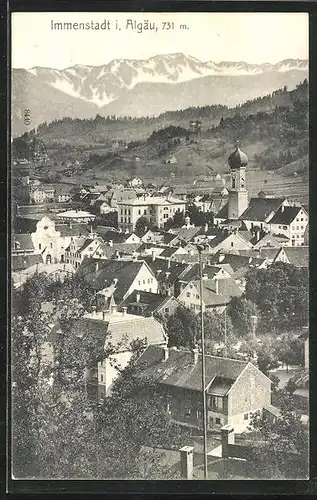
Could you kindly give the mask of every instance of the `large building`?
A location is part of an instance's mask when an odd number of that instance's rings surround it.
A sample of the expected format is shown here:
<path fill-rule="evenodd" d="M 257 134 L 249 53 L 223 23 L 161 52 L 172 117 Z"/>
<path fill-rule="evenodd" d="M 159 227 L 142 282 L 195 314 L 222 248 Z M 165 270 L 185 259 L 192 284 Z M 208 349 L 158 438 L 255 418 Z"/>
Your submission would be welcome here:
<path fill-rule="evenodd" d="M 168 219 L 173 217 L 177 211 L 183 212 L 185 209 L 185 201 L 172 197 L 165 197 L 143 196 L 128 200 L 123 200 L 118 202 L 118 221 L 119 227 L 123 230 L 127 230 L 131 232 L 135 230 L 136 223 L 139 218 L 144 217 L 157 227 L 162 228 Z"/>

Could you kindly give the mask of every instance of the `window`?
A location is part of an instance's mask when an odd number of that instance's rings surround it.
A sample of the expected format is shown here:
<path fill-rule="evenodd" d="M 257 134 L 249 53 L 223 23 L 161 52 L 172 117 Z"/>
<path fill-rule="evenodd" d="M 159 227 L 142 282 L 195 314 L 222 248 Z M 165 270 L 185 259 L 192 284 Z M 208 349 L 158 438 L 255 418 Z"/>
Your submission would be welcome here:
<path fill-rule="evenodd" d="M 169 313 L 170 309 L 169 308 L 165 308 L 164 311 L 165 313 Z"/>
<path fill-rule="evenodd" d="M 146 282 L 144 278 L 143 280 L 143 284 L 147 283 Z"/>
<path fill-rule="evenodd" d="M 234 242 L 231 242 L 231 247 L 235 246 L 234 245 Z"/>
<path fill-rule="evenodd" d="M 220 418 L 216 418 L 215 421 L 216 425 L 221 425 L 221 419 Z"/>
<path fill-rule="evenodd" d="M 51 250 L 53 247 L 53 243 L 51 241 L 50 246 Z"/>
<path fill-rule="evenodd" d="M 150 283 L 150 279 L 148 279 L 148 285 Z"/>
<path fill-rule="evenodd" d="M 138 281 L 138 285 L 140 286 L 141 285 L 141 281 Z"/>
<path fill-rule="evenodd" d="M 100 381 L 103 382 L 104 381 L 103 378 L 103 374 L 101 374 L 100 377 Z"/>
<path fill-rule="evenodd" d="M 100 366 L 103 366 L 103 359 L 100 363 Z"/>
<path fill-rule="evenodd" d="M 287 226 L 285 224 L 283 227 L 284 230 L 287 230 Z"/>
<path fill-rule="evenodd" d="M 302 223 L 304 219 L 302 217 L 301 219 L 300 219 Z"/>
<path fill-rule="evenodd" d="M 185 417 L 191 417 L 191 409 L 189 408 L 185 408 L 184 413 Z"/>
<path fill-rule="evenodd" d="M 199 295 L 197 293 L 196 295 L 196 299 L 199 299 Z"/>
<path fill-rule="evenodd" d="M 203 417 L 203 411 L 201 410 L 197 410 L 197 419 L 202 419 Z"/>
<path fill-rule="evenodd" d="M 141 210 L 139 208 L 138 213 L 138 215 L 141 215 Z"/>
<path fill-rule="evenodd" d="M 152 290 L 153 289 L 149 288 L 149 292 L 152 292 Z"/>
<path fill-rule="evenodd" d="M 186 297 L 190 297 L 191 296 L 190 292 L 186 292 Z"/>
<path fill-rule="evenodd" d="M 66 263 L 69 263 L 69 259 L 66 259 Z"/>
<path fill-rule="evenodd" d="M 249 416 L 248 412 L 247 414 L 246 412 L 244 415 L 244 420 L 248 420 Z"/>
<path fill-rule="evenodd" d="M 222 409 L 223 407 L 223 399 L 219 396 L 211 396 L 209 402 L 209 407 L 212 408 Z"/>
<path fill-rule="evenodd" d="M 41 250 L 41 243 L 39 243 L 39 250 Z"/>

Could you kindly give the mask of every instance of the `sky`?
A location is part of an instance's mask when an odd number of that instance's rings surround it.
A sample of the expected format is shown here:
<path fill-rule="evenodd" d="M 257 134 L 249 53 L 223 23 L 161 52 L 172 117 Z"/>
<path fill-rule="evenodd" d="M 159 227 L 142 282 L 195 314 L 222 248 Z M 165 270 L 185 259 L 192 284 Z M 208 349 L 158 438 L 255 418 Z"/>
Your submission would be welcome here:
<path fill-rule="evenodd" d="M 258 64 L 266 62 L 274 64 L 285 59 L 308 59 L 308 15 L 303 13 L 96 13 L 90 12 L 47 13 L 12 13 L 12 68 L 30 68 L 38 66 L 60 69 L 79 64 L 96 66 L 106 64 L 114 59 L 146 59 L 155 55 L 181 52 L 195 57 L 203 61 L 241 61 Z M 80 23 L 93 21 L 101 23 L 106 20 L 110 22 L 110 29 L 102 30 L 51 30 L 51 23 L 65 22 Z M 141 23 L 146 20 L 157 23 L 158 31 L 144 31 L 140 33 L 126 26 L 129 19 Z M 162 30 L 163 22 L 174 23 L 174 29 Z M 115 30 L 116 19 L 121 30 Z M 188 29 L 180 29 L 179 25 L 186 25 Z"/>

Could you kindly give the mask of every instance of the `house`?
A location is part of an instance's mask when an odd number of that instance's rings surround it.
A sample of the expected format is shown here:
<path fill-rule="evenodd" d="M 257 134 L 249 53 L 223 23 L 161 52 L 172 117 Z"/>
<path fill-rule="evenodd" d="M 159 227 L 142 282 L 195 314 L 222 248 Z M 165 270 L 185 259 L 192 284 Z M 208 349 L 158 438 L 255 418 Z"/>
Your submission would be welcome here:
<path fill-rule="evenodd" d="M 59 203 L 68 202 L 72 199 L 72 195 L 70 191 L 70 186 L 58 185 L 57 185 L 55 189 L 54 196 L 54 200 Z"/>
<path fill-rule="evenodd" d="M 141 238 L 134 232 L 133 233 L 125 232 L 120 232 L 109 229 L 106 231 L 102 231 L 101 236 L 104 241 L 110 243 L 117 243 L 134 244 L 138 244 L 141 242 Z M 98 229 L 97 227 L 97 231 L 98 233 Z"/>
<path fill-rule="evenodd" d="M 303 207 L 297 206 L 286 206 L 282 205 L 275 213 L 269 222 L 269 229 L 272 234 L 281 234 L 286 236 L 290 241 L 292 246 L 300 246 L 304 244 L 304 237 L 306 228 L 308 224 L 308 214 Z"/>
<path fill-rule="evenodd" d="M 115 307 L 110 310 L 106 310 L 87 314 L 77 321 L 74 327 L 79 332 L 83 332 L 91 337 L 104 339 L 103 352 L 108 354 L 110 343 L 114 348 L 114 353 L 99 361 L 97 366 L 97 370 L 92 371 L 90 385 L 95 385 L 97 390 L 95 395 L 100 402 L 111 393 L 111 387 L 114 381 L 117 377 L 120 369 L 124 369 L 128 364 L 133 354 L 133 349 L 131 344 L 139 339 L 145 341 L 147 346 L 152 345 L 166 345 L 166 338 L 163 326 L 153 317 L 145 317 L 138 315 L 128 314 L 125 309 L 119 313 Z"/>
<path fill-rule="evenodd" d="M 65 250 L 65 262 L 73 265 L 76 270 L 86 257 L 92 257 L 95 252 L 101 243 L 101 239 L 97 238 L 71 237 L 71 241 L 69 245 Z"/>
<path fill-rule="evenodd" d="M 143 182 L 140 178 L 136 177 L 133 178 L 128 180 L 127 182 L 128 186 L 134 188 L 141 187 L 143 186 Z"/>
<path fill-rule="evenodd" d="M 282 234 L 276 234 L 274 235 L 270 233 L 265 233 L 261 238 L 259 232 L 259 238 L 255 237 L 255 241 L 253 241 L 254 247 L 254 249 L 266 248 L 270 247 L 273 248 L 279 248 L 285 246 L 289 246 L 290 244 L 290 239 L 286 236 Z"/>
<path fill-rule="evenodd" d="M 136 258 L 139 253 L 140 244 L 136 243 L 132 244 L 133 243 L 114 243 L 111 241 L 107 243 L 102 243 L 99 245 L 91 256 L 91 257 L 95 258 L 104 259 L 114 259 L 112 258 L 131 260 L 131 258 Z"/>
<path fill-rule="evenodd" d="M 169 157 L 165 160 L 165 164 L 173 164 L 177 163 L 177 158 L 173 155 Z"/>
<path fill-rule="evenodd" d="M 35 187 L 30 190 L 30 201 L 35 203 L 38 204 L 46 202 L 50 202 L 54 201 L 55 189 L 55 187 L 51 185 L 47 184 L 40 184 L 39 186 Z"/>
<path fill-rule="evenodd" d="M 223 426 L 229 424 L 238 432 L 246 431 L 250 423 L 251 415 L 255 413 L 262 414 L 263 408 L 271 404 L 271 380 L 250 362 L 207 355 L 205 361 L 207 408 L 207 428 L 211 430 L 218 430 Z M 190 351 L 152 345 L 148 347 L 136 362 L 140 377 L 154 379 L 165 398 L 165 409 L 174 421 L 196 428 L 202 428 L 202 417 L 201 354 L 196 348 Z"/>
<path fill-rule="evenodd" d="M 153 254 L 152 257 L 147 257 L 143 258 L 151 270 L 151 271 L 156 278 L 158 285 L 158 292 L 164 295 L 172 295 L 176 297 L 178 294 L 178 283 L 182 276 L 191 266 L 185 263 L 173 262 L 171 260 L 165 259 L 156 258 Z"/>
<path fill-rule="evenodd" d="M 117 307 L 120 312 L 125 307 L 128 313 L 139 315 L 146 317 L 156 315 L 166 316 L 174 313 L 177 308 L 180 304 L 174 296 L 173 296 L 135 290 Z"/>
<path fill-rule="evenodd" d="M 248 230 L 252 229 L 254 226 L 258 226 L 262 229 L 270 230 L 270 226 L 269 223 L 273 217 L 280 207 L 289 205 L 286 198 L 251 198 L 248 208 L 243 212 L 240 218 L 244 223 Z M 281 231 L 275 231 L 279 234 Z"/>
<path fill-rule="evenodd" d="M 216 274 L 216 279 L 209 279 L 207 273 L 203 275 L 203 283 L 202 281 L 203 289 L 203 311 L 211 311 L 222 314 L 230 302 L 232 297 L 240 297 L 243 292 L 232 277 L 219 279 Z M 196 313 L 199 313 L 201 309 L 200 302 L 201 304 L 200 293 L 200 280 L 192 280 L 183 288 L 177 298 L 186 308 L 190 309 Z"/>
<path fill-rule="evenodd" d="M 14 234 L 12 235 L 11 246 L 11 256 L 15 256 L 21 255 L 24 256 L 36 253 L 35 252 L 35 248 L 30 234 Z"/>
<path fill-rule="evenodd" d="M 147 291 L 157 293 L 158 289 L 158 285 L 156 277 L 152 272 L 147 263 L 143 261 L 109 260 L 86 258 L 77 270 L 77 274 L 81 276 L 97 291 L 106 290 L 113 285 L 113 295 L 117 304 L 122 302 L 132 291 L 137 290 Z M 102 307 L 101 302 L 98 307 Z"/>
<path fill-rule="evenodd" d="M 118 201 L 118 221 L 119 227 L 123 230 L 134 231 L 137 221 L 140 217 L 144 217 L 157 227 L 163 228 L 166 221 L 174 216 L 177 211 L 183 212 L 185 209 L 185 201 L 173 197 L 147 196 L 145 195 L 140 197 L 129 200 Z"/>
<path fill-rule="evenodd" d="M 309 268 L 309 246 L 302 246 L 300 247 L 285 247 L 281 248 L 275 257 L 274 262 L 285 262 L 293 265 L 297 267 L 304 267 Z"/>

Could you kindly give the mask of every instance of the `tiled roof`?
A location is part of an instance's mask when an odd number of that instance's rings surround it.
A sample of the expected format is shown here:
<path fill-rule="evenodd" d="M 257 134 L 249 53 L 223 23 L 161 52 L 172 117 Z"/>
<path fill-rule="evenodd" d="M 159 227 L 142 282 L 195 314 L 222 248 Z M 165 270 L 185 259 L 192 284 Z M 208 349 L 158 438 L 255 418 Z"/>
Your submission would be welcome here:
<path fill-rule="evenodd" d="M 309 265 L 309 247 L 307 246 L 298 246 L 296 247 L 283 247 L 283 249 L 290 263 L 298 267 L 308 267 Z"/>
<path fill-rule="evenodd" d="M 32 239 L 31 234 L 13 234 L 11 240 L 11 247 L 12 251 L 24 251 L 22 250 L 34 251 L 34 247 Z"/>
<path fill-rule="evenodd" d="M 135 305 L 141 305 L 145 306 L 144 309 L 144 313 L 148 315 L 155 312 L 162 307 L 171 300 L 177 300 L 174 296 L 169 296 L 148 292 L 134 290 L 119 306 L 120 311 L 125 306 L 127 307 L 132 304 Z M 139 299 L 137 302 L 137 295 L 139 295 Z"/>
<path fill-rule="evenodd" d="M 177 263 L 172 261 L 170 262 L 165 259 L 156 258 L 153 262 L 152 257 L 144 257 L 143 259 L 148 265 L 152 272 L 156 277 L 158 281 L 163 281 L 168 283 L 172 283 L 178 279 L 185 271 L 188 267 L 188 264 L 182 264 L 178 262 Z M 167 277 L 166 273 L 169 273 Z M 160 271 L 160 273 L 157 272 Z"/>
<path fill-rule="evenodd" d="M 194 365 L 191 351 L 169 349 L 169 358 L 163 363 L 164 352 L 162 347 L 154 346 L 149 346 L 140 357 L 137 361 L 136 365 L 140 367 L 140 376 L 143 378 L 154 378 L 158 383 L 197 391 L 201 391 L 202 386 L 201 377 L 201 354 L 199 353 L 197 364 Z M 222 377 L 233 382 L 237 379 L 249 362 L 207 355 L 205 356 L 206 368 L 206 387 L 216 378 Z"/>
<path fill-rule="evenodd" d="M 160 257 L 164 258 L 168 258 L 172 256 L 179 248 L 180 247 L 168 247 L 164 249 L 163 252 L 160 253 Z"/>
<path fill-rule="evenodd" d="M 207 307 L 220 305 L 224 305 L 229 303 L 232 297 L 240 297 L 242 294 L 242 290 L 238 286 L 233 278 L 224 278 L 222 279 L 218 279 L 218 293 L 216 293 L 216 281 L 208 279 L 203 280 L 203 300 L 206 306 Z M 197 281 L 192 283 L 195 284 L 196 288 L 199 289 L 200 283 Z"/>
<path fill-rule="evenodd" d="M 269 222 L 271 224 L 290 224 L 296 217 L 302 208 L 300 207 L 284 206 L 286 207 L 280 207 Z"/>
<path fill-rule="evenodd" d="M 161 344 L 165 342 L 165 336 L 163 327 L 154 317 L 146 317 L 129 314 L 115 313 L 107 314 L 105 320 L 102 319 L 102 313 L 96 314 L 96 319 L 91 315 L 83 317 L 76 323 L 75 328 L 80 332 L 90 335 L 96 336 L 103 340 L 103 349 L 107 341 L 114 345 L 123 344 L 118 350 L 123 351 L 129 350 L 130 343 L 138 338 L 142 339 L 146 339 L 149 345 Z"/>
<path fill-rule="evenodd" d="M 172 228 L 169 232 L 175 235 L 176 236 L 178 236 L 179 240 L 182 240 L 188 242 L 192 240 L 196 235 L 202 232 L 204 228 L 200 227 L 193 227 L 189 228 Z"/>
<path fill-rule="evenodd" d="M 114 297 L 117 303 L 123 300 L 124 295 L 126 294 L 144 263 L 143 261 L 123 261 L 96 259 L 85 259 L 78 269 L 77 274 L 84 277 L 96 290 L 100 290 L 111 284 L 116 277 L 117 281 Z M 96 266 L 97 265 L 98 269 L 96 272 Z"/>
<path fill-rule="evenodd" d="M 38 264 L 43 263 L 43 260 L 41 255 L 37 254 L 32 254 L 28 255 L 20 255 L 12 256 L 11 261 L 11 265 L 12 271 L 16 271 L 29 268 L 34 265 Z"/>
<path fill-rule="evenodd" d="M 90 232 L 90 226 L 87 224 L 74 223 L 70 224 L 55 224 L 55 230 L 59 232 L 60 232 L 61 237 L 75 236 L 79 237 L 88 235 Z"/>
<path fill-rule="evenodd" d="M 212 256 L 210 260 L 214 264 L 220 265 L 225 264 L 229 264 L 233 270 L 235 274 L 239 269 L 247 267 L 252 263 L 256 265 L 261 265 L 265 259 L 257 258 L 248 256 L 233 254 L 224 254 L 219 252 Z M 259 257 L 259 253 L 255 254 Z"/>
<path fill-rule="evenodd" d="M 240 217 L 241 220 L 260 221 L 264 222 L 269 215 L 274 211 L 275 211 L 280 207 L 284 200 L 284 198 L 251 198 L 250 200 L 249 207 L 245 211 Z"/>
<path fill-rule="evenodd" d="M 107 242 L 112 241 L 115 243 L 124 243 L 131 235 L 132 234 L 121 233 L 114 231 L 108 230 L 110 231 L 104 232 L 102 232 L 101 236 L 104 241 Z"/>

